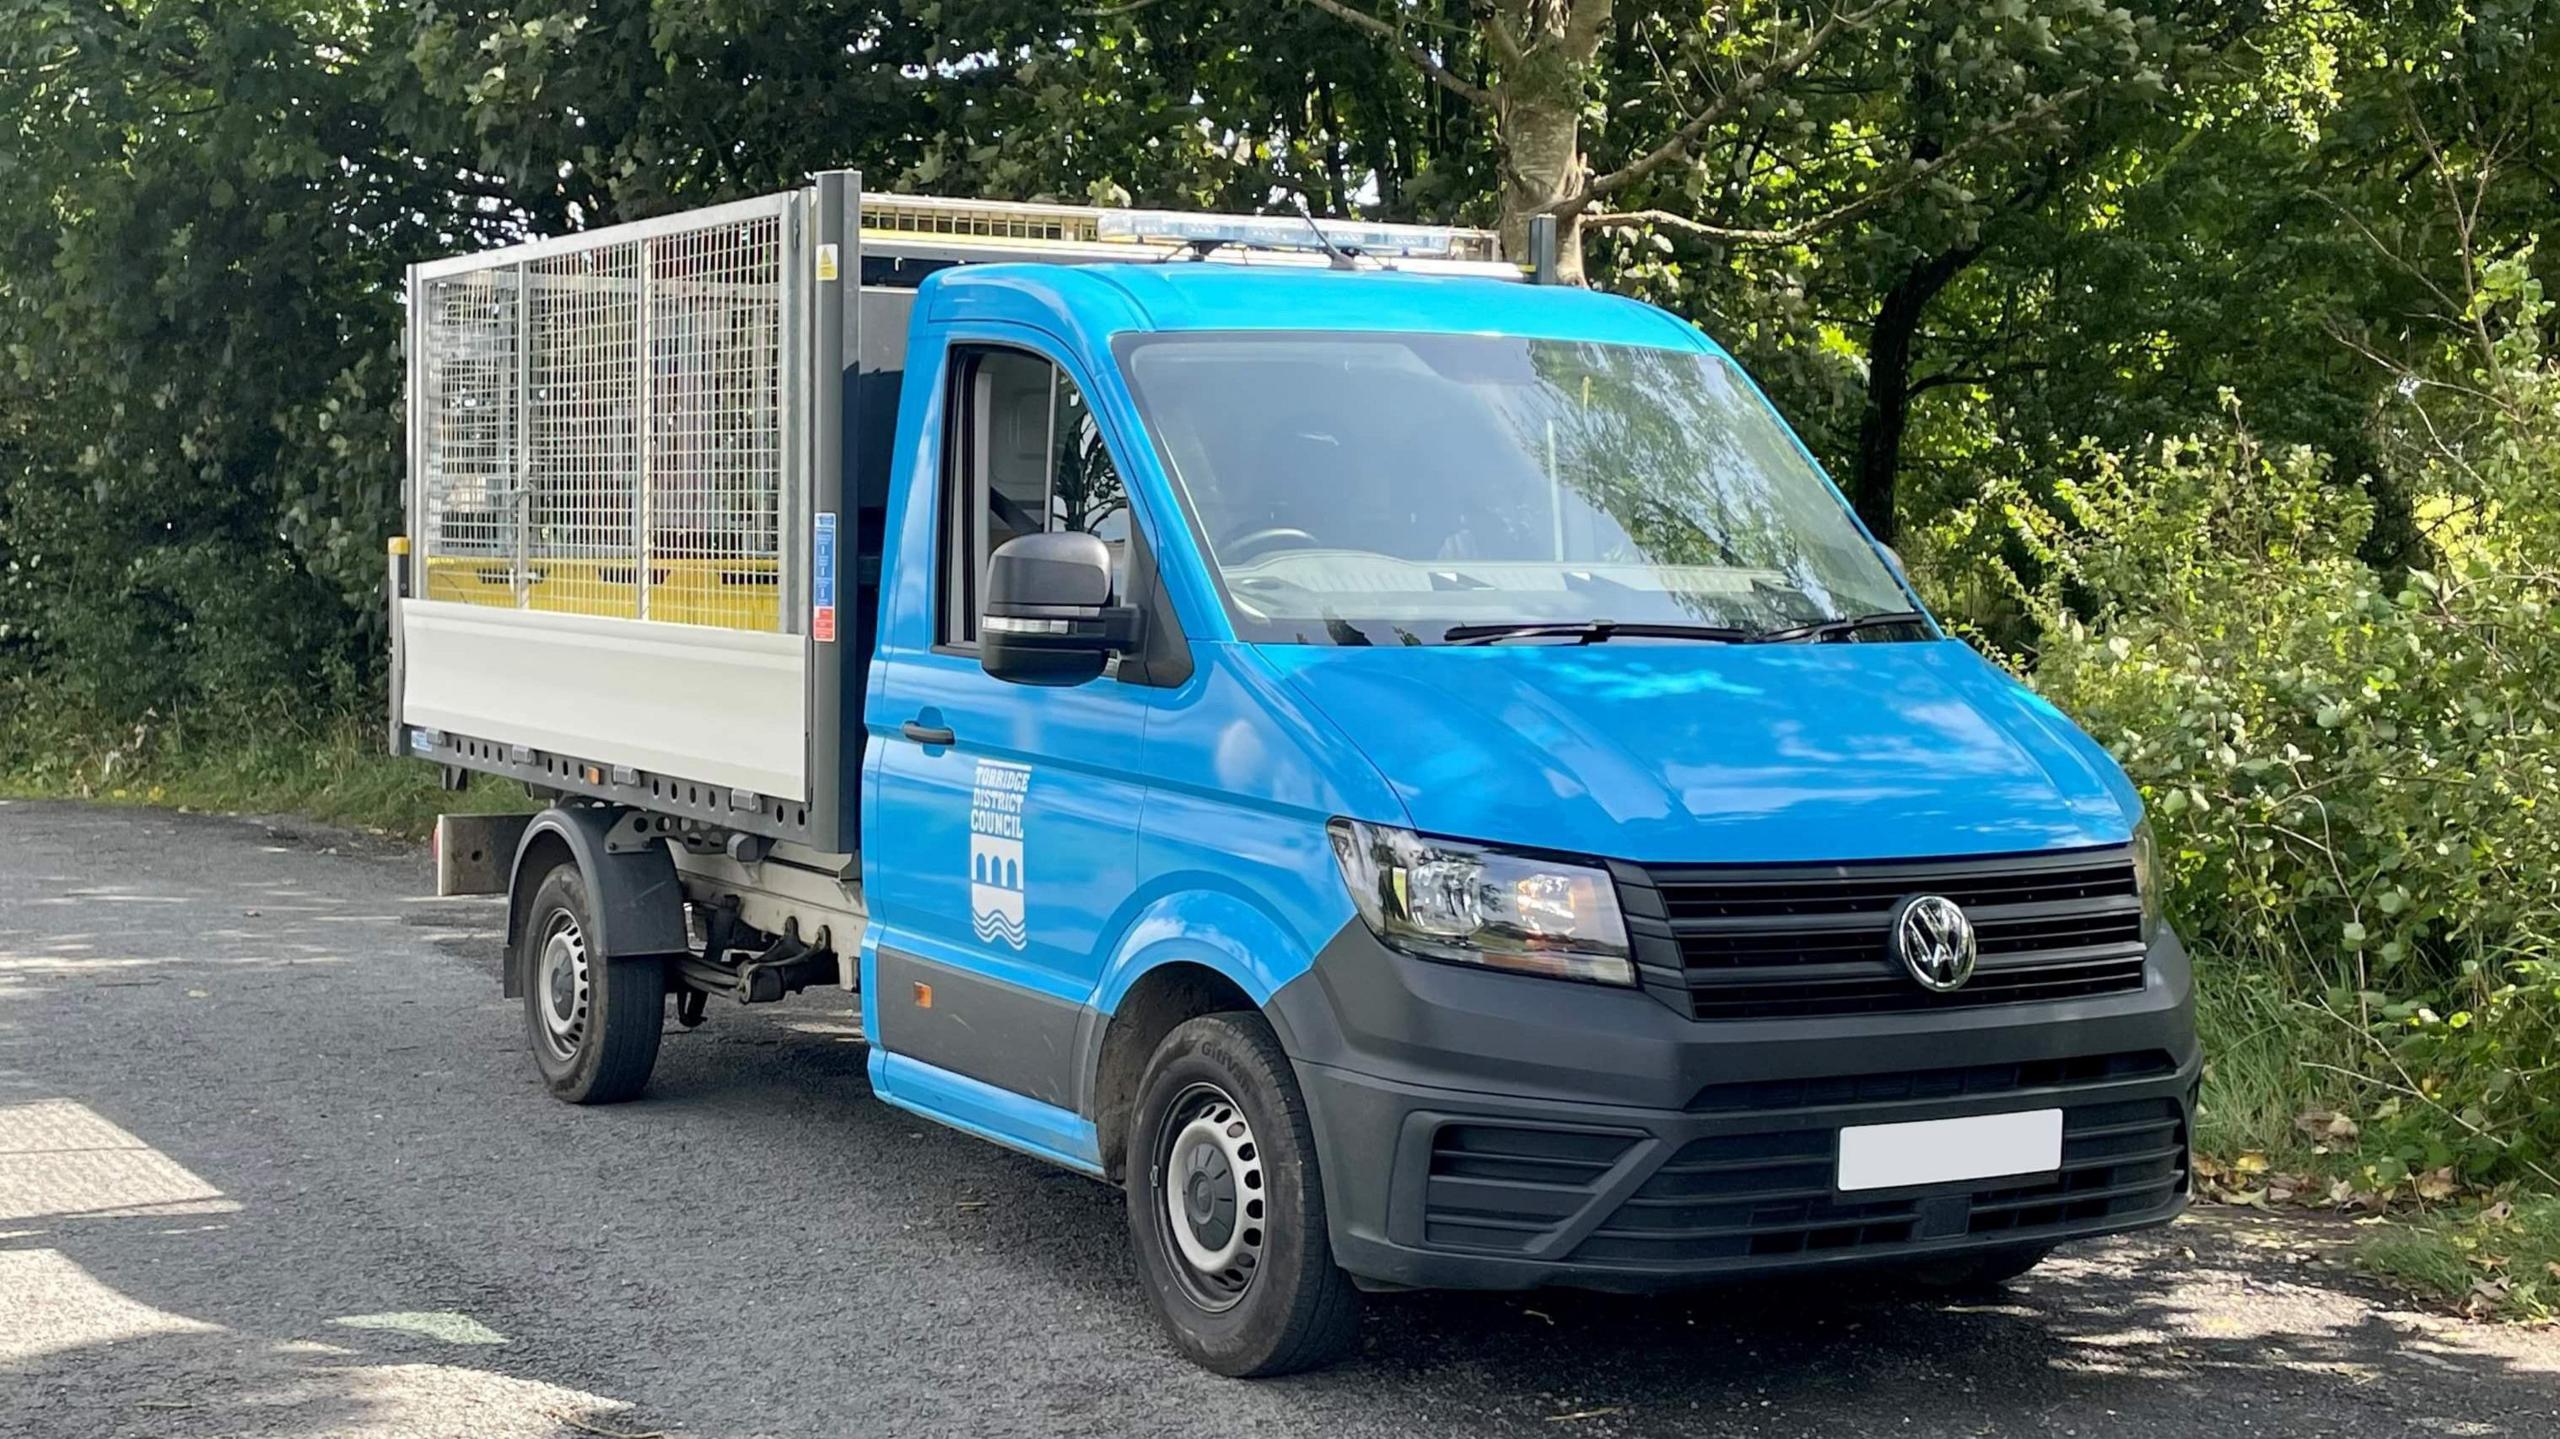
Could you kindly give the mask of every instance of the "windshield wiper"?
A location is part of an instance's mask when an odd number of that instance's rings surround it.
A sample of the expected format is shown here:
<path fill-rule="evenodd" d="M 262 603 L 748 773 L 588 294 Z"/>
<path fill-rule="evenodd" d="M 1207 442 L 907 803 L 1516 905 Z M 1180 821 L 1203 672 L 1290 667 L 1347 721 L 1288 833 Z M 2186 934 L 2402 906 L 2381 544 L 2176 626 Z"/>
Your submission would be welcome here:
<path fill-rule="evenodd" d="M 1599 620 L 1567 622 L 1520 622 L 1454 625 L 1442 633 L 1443 643 L 1463 645 L 1488 644 L 1516 638 L 1571 638 L 1581 645 L 1603 643 L 1615 637 L 1685 639 L 1712 642 L 1737 643 L 1752 639 L 1752 632 L 1740 628 L 1669 623 L 1625 623 Z"/>
<path fill-rule="evenodd" d="M 1925 617 L 1917 611 L 1879 611 L 1848 617 L 1834 617 L 1752 634 L 1749 638 L 1752 643 L 1819 642 L 1843 638 L 1866 629 L 1925 624 Z"/>

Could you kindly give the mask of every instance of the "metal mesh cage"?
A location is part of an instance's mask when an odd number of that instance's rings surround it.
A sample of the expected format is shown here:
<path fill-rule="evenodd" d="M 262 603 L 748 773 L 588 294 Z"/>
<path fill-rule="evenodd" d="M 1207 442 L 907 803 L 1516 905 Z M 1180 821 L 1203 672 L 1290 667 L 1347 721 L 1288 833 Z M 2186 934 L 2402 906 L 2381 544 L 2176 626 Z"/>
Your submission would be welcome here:
<path fill-rule="evenodd" d="M 527 265 L 530 364 L 527 381 L 529 425 L 527 501 L 520 518 L 526 567 L 516 602 L 571 613 L 636 618 L 640 612 L 634 547 L 639 539 L 637 493 L 645 458 L 640 448 L 642 375 L 637 361 L 641 311 L 641 245 L 611 244 Z"/>
<path fill-rule="evenodd" d="M 424 381 L 430 399 L 424 416 L 426 546 L 429 553 L 464 558 L 513 556 L 512 530 L 520 473 L 516 458 L 520 444 L 518 290 L 511 275 L 483 271 L 428 283 L 423 297 Z"/>
<path fill-rule="evenodd" d="M 649 405 L 651 466 L 645 495 L 652 559 L 676 562 L 652 582 L 669 602 L 699 622 L 738 628 L 768 628 L 775 608 L 783 445 L 781 393 L 775 376 L 784 336 L 776 280 L 781 270 L 779 219 L 679 234 L 651 244 L 648 322 L 652 383 Z"/>
<path fill-rule="evenodd" d="M 775 631 L 789 622 L 781 596 L 786 439 L 786 195 L 722 211 L 600 232 L 592 244 L 540 246 L 532 256 L 423 280 L 420 291 L 423 362 L 420 409 L 426 597 L 572 614 Z"/>

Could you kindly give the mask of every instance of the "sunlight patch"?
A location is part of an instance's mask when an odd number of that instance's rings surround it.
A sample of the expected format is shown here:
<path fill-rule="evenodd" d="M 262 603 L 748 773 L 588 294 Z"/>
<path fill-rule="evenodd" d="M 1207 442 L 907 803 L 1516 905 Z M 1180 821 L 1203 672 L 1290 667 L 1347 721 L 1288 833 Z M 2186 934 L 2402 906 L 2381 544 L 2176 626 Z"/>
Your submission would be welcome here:
<path fill-rule="evenodd" d="M 219 1327 L 163 1311 L 129 1298 L 100 1282 L 68 1257 L 52 1249 L 0 1250 L 0 1313 L 11 1317 L 0 1329 L 0 1363 L 17 1364 L 39 1356 L 162 1336 L 219 1332 Z"/>
<path fill-rule="evenodd" d="M 0 1222 L 46 1218 L 223 1213 L 237 1212 L 239 1205 L 168 1157 L 75 1100 L 55 1099 L 0 1107 Z"/>
<path fill-rule="evenodd" d="M 344 1327 L 405 1332 L 460 1345 L 505 1345 L 506 1337 L 466 1315 L 449 1311 L 387 1313 L 339 1317 L 328 1322 Z"/>

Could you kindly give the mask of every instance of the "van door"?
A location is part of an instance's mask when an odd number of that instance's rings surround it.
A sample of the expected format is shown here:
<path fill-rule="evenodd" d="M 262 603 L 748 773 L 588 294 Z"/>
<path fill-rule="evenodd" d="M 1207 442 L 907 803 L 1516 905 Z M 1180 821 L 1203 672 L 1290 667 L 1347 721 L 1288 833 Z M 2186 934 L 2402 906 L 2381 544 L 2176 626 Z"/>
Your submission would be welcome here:
<path fill-rule="evenodd" d="M 1145 690 L 1106 676 L 1076 688 L 1034 688 L 996 680 L 981 670 L 977 650 L 983 572 L 990 552 L 1016 535 L 1044 529 L 1093 532 L 1112 547 L 1124 578 L 1131 520 L 1120 468 L 1074 377 L 1045 353 L 1022 345 L 957 346 L 948 360 L 931 635 L 886 635 L 884 689 L 873 705 L 880 767 L 865 834 L 876 945 L 872 981 L 873 1044 L 886 1054 L 1063 1109 L 1074 1108 L 1078 1025 L 1099 982 L 1106 923 L 1133 891 L 1142 802 Z M 895 1065 L 886 1096 L 932 1106 L 930 1096 L 898 1092 Z M 961 1115 L 981 1127 L 1004 1128 L 992 1114 Z"/>

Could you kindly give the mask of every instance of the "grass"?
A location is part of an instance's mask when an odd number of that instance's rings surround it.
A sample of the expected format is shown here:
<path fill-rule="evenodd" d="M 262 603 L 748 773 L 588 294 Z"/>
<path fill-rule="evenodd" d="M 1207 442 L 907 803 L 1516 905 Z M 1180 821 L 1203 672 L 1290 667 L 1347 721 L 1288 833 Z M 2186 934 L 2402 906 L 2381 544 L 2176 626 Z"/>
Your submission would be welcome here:
<path fill-rule="evenodd" d="M 2306 1066 L 2306 1060 L 2343 1065 L 2346 1031 L 2262 977 L 2208 956 L 2197 956 L 2198 1025 L 2207 1061 L 2195 1142 L 2202 1154 L 2227 1159 L 2250 1153 L 2263 1156 L 2271 1170 L 2304 1173 L 2331 1167 L 2295 1121 L 2308 1111 L 2337 1107 L 2339 1080 Z"/>
<path fill-rule="evenodd" d="M 102 739 L 93 731 L 32 717 L 24 708 L 0 730 L 0 798 L 77 798 L 218 813 L 291 813 L 327 823 L 412 839 L 425 837 L 438 813 L 512 811 L 533 807 L 518 786 L 480 776 L 468 792 L 441 790 L 435 765 L 387 753 L 380 717 L 347 713 L 311 718 L 284 716 L 132 726 Z"/>
<path fill-rule="evenodd" d="M 2473 1315 L 2547 1324 L 2560 1316 L 2560 1197 L 2500 1201 L 2469 1210 L 2386 1220 L 2370 1226 L 2357 1244 L 2356 1259 L 2360 1268 L 2391 1284 Z"/>

